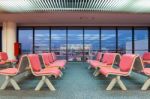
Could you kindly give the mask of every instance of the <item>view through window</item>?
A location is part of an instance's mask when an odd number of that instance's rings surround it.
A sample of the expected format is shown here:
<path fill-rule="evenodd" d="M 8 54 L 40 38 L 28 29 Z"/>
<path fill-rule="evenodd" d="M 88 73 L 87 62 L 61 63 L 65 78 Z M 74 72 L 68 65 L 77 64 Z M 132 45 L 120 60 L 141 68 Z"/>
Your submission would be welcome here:
<path fill-rule="evenodd" d="M 37 28 L 39 27 L 33 28 L 35 27 L 31 28 L 22 27 L 18 28 L 18 39 L 19 43 L 21 43 L 22 54 L 27 53 L 34 53 L 51 52 L 49 51 L 55 52 L 58 57 L 62 59 L 66 59 L 69 61 L 86 61 L 87 59 L 91 59 L 95 56 L 98 51 L 109 52 L 118 52 L 122 54 L 129 53 L 143 54 L 144 52 L 148 51 L 148 32 L 149 34 L 148 28 L 132 28 L 116 27 L 118 28 L 105 27 L 101 28 L 97 27 L 43 27 Z M 142 47 L 139 46 L 143 45 L 142 46 Z"/>

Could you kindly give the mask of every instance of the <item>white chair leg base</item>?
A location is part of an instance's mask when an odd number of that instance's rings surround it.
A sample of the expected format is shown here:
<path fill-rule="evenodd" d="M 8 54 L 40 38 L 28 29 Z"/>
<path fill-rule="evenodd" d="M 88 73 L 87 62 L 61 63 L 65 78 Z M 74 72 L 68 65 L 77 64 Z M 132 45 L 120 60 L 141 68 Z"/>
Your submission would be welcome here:
<path fill-rule="evenodd" d="M 127 89 L 123 83 L 120 79 L 120 76 L 118 76 L 112 79 L 112 80 L 106 89 L 107 90 L 112 90 L 112 89 L 115 85 L 117 82 L 122 90 L 127 90 Z"/>
<path fill-rule="evenodd" d="M 35 91 L 39 91 L 42 87 L 44 84 L 45 82 L 46 84 L 51 91 L 55 91 L 56 90 L 50 81 L 46 76 L 42 76 L 42 78 L 38 84 L 35 89 Z"/>
<path fill-rule="evenodd" d="M 88 69 L 91 69 L 91 66 L 89 65 Z"/>
<path fill-rule="evenodd" d="M 99 69 L 97 69 L 94 76 L 96 77 L 97 76 L 100 74 Z"/>
<path fill-rule="evenodd" d="M 143 91 L 148 89 L 150 85 L 150 78 L 148 79 L 147 79 L 141 89 L 142 91 L 143 89 Z"/>
<path fill-rule="evenodd" d="M 5 80 L 1 87 L 0 88 L 2 90 L 6 89 L 6 88 L 9 83 L 10 82 L 14 88 L 16 90 L 20 90 L 20 88 L 16 81 L 11 77 L 10 76 L 6 76 Z"/>

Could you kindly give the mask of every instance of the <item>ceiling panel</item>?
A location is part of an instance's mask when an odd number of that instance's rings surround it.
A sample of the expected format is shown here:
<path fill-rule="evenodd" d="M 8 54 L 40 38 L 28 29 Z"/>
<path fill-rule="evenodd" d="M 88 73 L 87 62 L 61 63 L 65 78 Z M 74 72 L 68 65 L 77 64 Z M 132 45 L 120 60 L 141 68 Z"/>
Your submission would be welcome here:
<path fill-rule="evenodd" d="M 0 0 L 0 11 L 10 13 L 30 12 L 42 12 L 59 11 L 92 11 L 109 12 L 123 12 L 140 13 L 150 13 L 150 0 Z"/>

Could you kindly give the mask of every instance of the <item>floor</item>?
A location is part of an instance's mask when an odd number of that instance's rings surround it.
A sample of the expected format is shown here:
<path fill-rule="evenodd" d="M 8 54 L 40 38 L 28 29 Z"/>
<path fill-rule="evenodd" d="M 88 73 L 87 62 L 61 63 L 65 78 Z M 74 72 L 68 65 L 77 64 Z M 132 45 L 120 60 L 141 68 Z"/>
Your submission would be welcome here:
<path fill-rule="evenodd" d="M 109 83 L 112 77 L 106 78 L 102 75 L 95 77 L 92 75 L 93 71 L 94 70 L 89 70 L 87 69 L 88 65 L 87 63 L 82 63 L 84 62 L 79 63 L 75 62 L 77 63 L 68 63 L 67 66 L 66 70 L 63 71 L 64 74 L 62 78 L 57 79 L 51 78 L 51 80 L 57 90 L 54 92 L 49 91 L 46 85 L 41 91 L 36 92 L 33 90 L 38 82 L 40 80 L 39 79 L 32 76 L 31 76 L 27 78 L 23 81 L 19 83 L 19 84 L 22 89 L 21 91 L 14 91 L 11 87 L 6 90 L 2 91 L 0 91 L 0 99 L 47 99 L 101 99 L 99 98 L 108 99 L 131 99 L 138 98 L 149 99 L 150 94 L 150 90 L 146 91 L 141 91 L 140 89 L 147 77 L 144 76 L 136 73 L 132 73 L 130 77 L 123 78 L 123 82 L 124 82 L 128 89 L 128 91 L 121 91 L 119 87 L 117 86 L 111 91 L 106 91 L 105 89 Z M 2 76 L 0 76 L 0 84 L 4 81 Z"/>

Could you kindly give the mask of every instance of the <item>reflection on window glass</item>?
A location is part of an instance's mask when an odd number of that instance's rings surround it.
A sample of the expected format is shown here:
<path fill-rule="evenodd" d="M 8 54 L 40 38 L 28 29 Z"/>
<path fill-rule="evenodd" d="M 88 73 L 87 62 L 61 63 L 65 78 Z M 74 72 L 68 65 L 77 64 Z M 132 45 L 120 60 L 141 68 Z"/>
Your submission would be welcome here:
<path fill-rule="evenodd" d="M 99 50 L 100 44 L 99 46 L 100 42 L 100 39 L 99 41 L 100 34 L 99 36 L 100 33 L 99 28 L 85 28 L 84 31 L 84 56 L 85 60 L 89 59 L 93 59 L 93 58 L 96 54 L 98 50 L 99 52 Z"/>
<path fill-rule="evenodd" d="M 142 55 L 143 53 L 148 51 L 148 29 L 146 28 L 135 28 L 134 33 L 135 34 L 134 37 L 134 42 L 135 48 L 134 46 L 135 50 L 135 53 L 138 54 Z"/>
<path fill-rule="evenodd" d="M 122 54 L 128 53 L 132 53 L 132 30 L 129 28 L 118 28 L 118 52 Z"/>
<path fill-rule="evenodd" d="M 114 28 L 115 29 L 111 28 L 102 28 L 101 31 L 101 47 L 102 51 L 104 51 L 115 52 L 116 50 L 116 29 Z"/>
<path fill-rule="evenodd" d="M 65 59 L 66 57 L 66 28 L 60 27 L 55 27 L 57 28 L 54 27 L 52 28 L 51 29 L 51 50 L 56 53 L 57 56 L 61 59 Z"/>
<path fill-rule="evenodd" d="M 21 44 L 21 52 L 22 54 L 31 53 L 33 52 L 33 30 L 31 29 L 19 29 L 18 33 L 19 31 L 19 41 Z"/>
<path fill-rule="evenodd" d="M 83 57 L 83 29 L 81 28 L 69 28 L 68 31 L 68 60 L 71 61 L 80 61 L 84 60 Z"/>
<path fill-rule="evenodd" d="M 49 29 L 43 28 L 44 29 L 40 28 L 42 29 L 38 28 L 39 29 L 35 29 L 35 43 L 34 41 L 35 45 L 34 43 L 35 53 L 49 52 L 49 44 L 50 46 L 49 41 L 49 33 L 50 33 Z"/>

